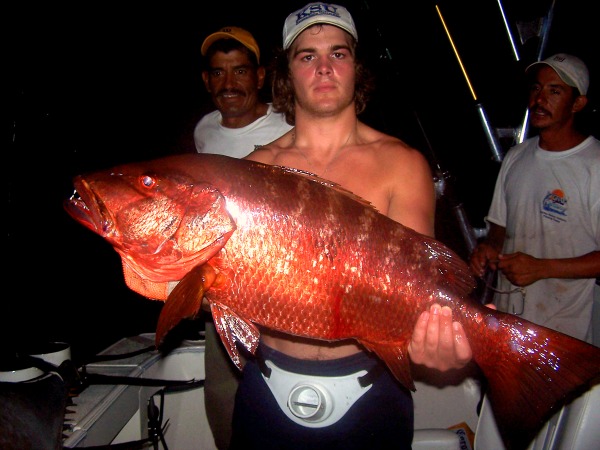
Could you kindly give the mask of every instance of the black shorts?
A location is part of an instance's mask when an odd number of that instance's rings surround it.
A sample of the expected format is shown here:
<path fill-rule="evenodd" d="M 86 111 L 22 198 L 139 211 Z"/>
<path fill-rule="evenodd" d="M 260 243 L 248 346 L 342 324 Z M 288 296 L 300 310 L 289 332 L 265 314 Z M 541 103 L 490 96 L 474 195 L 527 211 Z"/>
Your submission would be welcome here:
<path fill-rule="evenodd" d="M 379 367 L 378 376 L 373 377 L 371 388 L 353 404 L 346 414 L 337 422 L 327 427 L 311 428 L 300 425 L 289 419 L 279 406 L 262 376 L 260 358 L 249 359 L 243 371 L 243 377 L 236 395 L 233 420 L 233 435 L 230 449 L 259 449 L 263 450 L 270 449 L 324 449 L 328 450 L 341 449 L 411 449 L 414 428 L 414 414 L 412 396 L 391 374 L 376 357 L 365 352 L 334 360 L 308 361 L 289 357 L 261 344 L 258 354 L 272 361 L 279 367 L 289 372 L 323 376 L 340 376 L 352 374 L 364 369 L 370 371 Z"/>

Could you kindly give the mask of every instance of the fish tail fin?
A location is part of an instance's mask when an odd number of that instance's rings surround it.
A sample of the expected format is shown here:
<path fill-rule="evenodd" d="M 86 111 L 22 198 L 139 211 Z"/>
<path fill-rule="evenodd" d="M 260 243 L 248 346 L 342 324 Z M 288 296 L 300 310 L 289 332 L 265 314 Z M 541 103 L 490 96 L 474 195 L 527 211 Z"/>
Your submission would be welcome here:
<path fill-rule="evenodd" d="M 476 344 L 479 348 L 474 347 L 474 358 L 488 381 L 487 393 L 499 430 L 509 449 L 526 449 L 547 420 L 564 405 L 600 381 L 600 348 L 575 338 L 545 327 L 533 324 L 518 317 L 506 314 L 505 320 L 510 323 L 506 325 L 505 334 L 508 338 L 496 347 L 492 347 L 498 340 L 484 340 Z M 470 337 L 470 341 L 473 345 L 476 341 Z"/>

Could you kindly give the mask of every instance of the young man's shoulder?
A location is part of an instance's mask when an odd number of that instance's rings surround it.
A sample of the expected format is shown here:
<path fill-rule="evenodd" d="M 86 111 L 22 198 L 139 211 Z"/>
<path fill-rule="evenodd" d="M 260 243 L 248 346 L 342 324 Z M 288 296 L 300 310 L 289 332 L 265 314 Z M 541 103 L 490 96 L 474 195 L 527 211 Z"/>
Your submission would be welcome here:
<path fill-rule="evenodd" d="M 292 138 L 291 129 L 284 134 L 270 143 L 257 148 L 251 153 L 244 158 L 247 159 L 268 164 L 273 164 L 276 160 L 278 155 L 282 152 L 288 151 Z"/>
<path fill-rule="evenodd" d="M 366 144 L 371 145 L 380 149 L 395 152 L 409 152 L 419 151 L 398 137 L 390 135 L 375 129 L 363 123 L 360 123 L 359 128 L 359 133 L 362 138 L 361 140 Z"/>
<path fill-rule="evenodd" d="M 374 144 L 374 148 L 380 156 L 390 161 L 390 163 L 403 165 L 410 164 L 420 164 L 427 163 L 428 165 L 425 155 L 420 150 L 412 146 L 401 139 L 390 135 L 382 134 L 378 140 Z"/>

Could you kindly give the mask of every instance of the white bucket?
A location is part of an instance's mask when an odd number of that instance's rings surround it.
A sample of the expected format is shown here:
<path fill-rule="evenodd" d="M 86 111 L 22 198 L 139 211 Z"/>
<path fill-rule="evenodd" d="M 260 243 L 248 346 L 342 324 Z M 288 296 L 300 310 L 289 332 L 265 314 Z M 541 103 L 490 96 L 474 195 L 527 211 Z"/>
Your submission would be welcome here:
<path fill-rule="evenodd" d="M 45 373 L 42 370 L 23 363 L 23 361 L 16 360 L 7 362 L 6 368 L 4 365 L 0 366 L 0 382 L 4 382 L 17 383 L 32 380 L 41 376 Z"/>
<path fill-rule="evenodd" d="M 58 367 L 65 361 L 71 359 L 71 352 L 70 345 L 65 342 L 48 342 L 37 345 L 34 345 L 28 352 L 29 355 L 39 358 Z"/>
<path fill-rule="evenodd" d="M 15 383 L 29 381 L 42 376 L 46 373 L 39 368 L 33 366 L 27 360 L 16 356 L 0 364 L 0 382 L 10 382 Z M 70 345 L 65 342 L 44 342 L 46 343 L 35 344 L 26 348 L 24 354 L 39 358 L 57 367 L 61 365 L 64 361 L 71 359 L 71 352 Z"/>

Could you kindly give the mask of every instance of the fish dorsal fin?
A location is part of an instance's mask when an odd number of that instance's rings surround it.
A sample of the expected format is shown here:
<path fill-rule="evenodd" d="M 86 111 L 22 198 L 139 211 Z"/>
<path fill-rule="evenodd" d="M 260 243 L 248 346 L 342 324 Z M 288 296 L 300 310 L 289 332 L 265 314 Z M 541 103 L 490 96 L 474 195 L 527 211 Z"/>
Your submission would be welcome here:
<path fill-rule="evenodd" d="M 372 203 L 348 190 L 336 183 L 321 177 L 318 175 L 308 171 L 284 166 L 271 166 L 278 170 L 282 170 L 283 172 L 301 176 L 304 178 L 315 182 L 333 189 L 338 192 L 345 195 L 358 202 L 377 211 L 377 208 Z"/>

